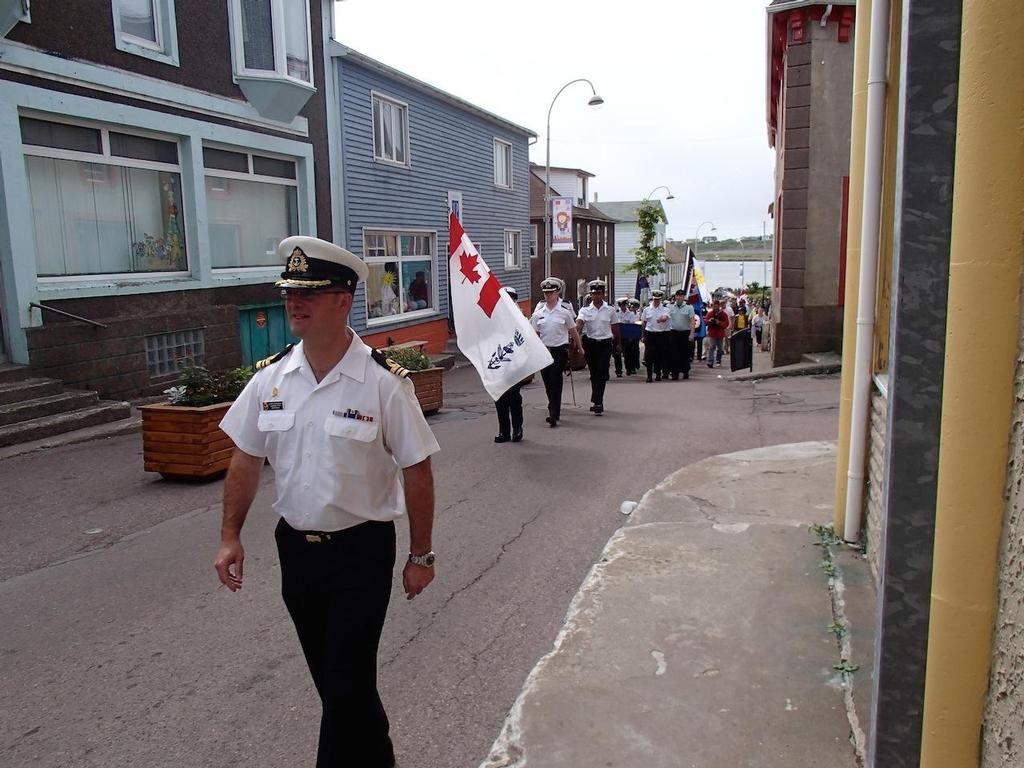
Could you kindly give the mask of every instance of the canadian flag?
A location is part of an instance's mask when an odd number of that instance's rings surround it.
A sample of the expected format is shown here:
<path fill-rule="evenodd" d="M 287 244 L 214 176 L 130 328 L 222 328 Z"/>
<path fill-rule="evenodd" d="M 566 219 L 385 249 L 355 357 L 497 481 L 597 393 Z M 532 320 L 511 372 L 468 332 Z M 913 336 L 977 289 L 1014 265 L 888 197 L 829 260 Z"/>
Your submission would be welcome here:
<path fill-rule="evenodd" d="M 501 284 L 482 259 L 453 212 L 449 214 L 449 260 L 450 294 L 458 347 L 475 367 L 488 394 L 496 400 L 513 385 L 551 364 L 553 359 L 515 301 L 501 288 Z"/>

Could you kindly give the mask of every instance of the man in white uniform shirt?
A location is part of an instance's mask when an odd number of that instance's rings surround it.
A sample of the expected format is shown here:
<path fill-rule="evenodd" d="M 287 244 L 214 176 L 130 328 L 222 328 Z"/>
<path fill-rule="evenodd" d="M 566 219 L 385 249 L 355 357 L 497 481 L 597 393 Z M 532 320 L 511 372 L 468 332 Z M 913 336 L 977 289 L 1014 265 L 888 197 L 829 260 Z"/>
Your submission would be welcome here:
<path fill-rule="evenodd" d="M 395 520 L 407 515 L 410 534 L 410 553 L 403 571 L 403 586 L 409 600 L 419 594 L 435 577 L 432 547 L 433 483 L 430 455 L 440 450 L 402 369 L 391 370 L 381 354 L 368 348 L 347 324 L 357 281 L 367 278 L 367 266 L 353 254 L 325 241 L 302 236 L 283 239 L 277 252 L 287 264 L 280 281 L 290 328 L 302 342 L 264 363 L 220 423 L 236 446 L 225 484 L 221 545 L 214 565 L 223 584 L 233 592 L 242 587 L 244 551 L 239 536 L 257 489 L 265 457 L 274 469 L 276 490 L 274 510 L 280 517 L 275 534 L 281 565 L 282 593 L 322 704 L 317 767 L 355 765 L 368 768 L 387 768 L 395 764 L 388 720 L 376 687 L 378 645 L 389 601 L 396 553 Z"/>
<path fill-rule="evenodd" d="M 604 301 L 606 285 L 603 280 L 594 280 L 589 283 L 591 303 L 581 308 L 577 317 L 576 328 L 582 335 L 583 347 L 590 375 L 592 392 L 590 410 L 597 415 L 603 414 L 604 408 L 603 400 L 606 384 L 609 378 L 609 365 L 613 349 L 619 347 L 619 313 Z"/>
<path fill-rule="evenodd" d="M 568 347 L 571 342 L 577 349 L 581 346 L 572 311 L 566 307 L 560 299 L 560 280 L 548 276 L 540 284 L 545 300 L 538 304 L 530 320 L 532 326 L 551 354 L 554 361 L 541 371 L 548 402 L 548 416 L 546 420 L 550 427 L 556 427 L 560 419 L 560 411 L 563 383 L 563 376 L 568 356 Z"/>
<path fill-rule="evenodd" d="M 645 365 L 647 373 L 646 382 L 652 382 L 652 372 L 654 381 L 661 381 L 663 373 L 667 376 L 667 361 L 666 357 L 670 326 L 670 317 L 667 310 L 662 304 L 664 295 L 662 290 L 654 290 L 651 295 L 652 299 L 651 304 L 643 309 L 640 315 L 643 332 L 643 339 L 645 347 Z"/>

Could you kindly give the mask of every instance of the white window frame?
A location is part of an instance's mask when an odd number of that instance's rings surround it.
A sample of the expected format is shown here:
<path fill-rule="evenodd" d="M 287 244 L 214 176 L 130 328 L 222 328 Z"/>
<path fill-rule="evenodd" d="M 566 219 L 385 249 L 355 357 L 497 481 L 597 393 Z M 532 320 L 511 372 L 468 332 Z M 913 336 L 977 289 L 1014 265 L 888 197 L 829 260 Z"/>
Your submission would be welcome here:
<path fill-rule="evenodd" d="M 504 262 L 506 270 L 517 270 L 522 269 L 522 259 L 521 230 L 515 229 L 504 229 Z"/>
<path fill-rule="evenodd" d="M 464 211 L 463 202 L 463 195 L 461 191 L 448 191 L 447 196 L 448 208 L 450 212 L 455 212 L 457 220 L 461 223 L 463 220 Z"/>
<path fill-rule="evenodd" d="M 512 144 L 499 138 L 495 137 L 493 140 L 493 170 L 494 184 L 497 188 L 510 190 L 513 188 L 512 157 Z M 507 175 L 507 183 L 503 183 L 499 176 L 499 166 L 498 161 L 499 151 L 507 162 L 505 168 Z"/>
<path fill-rule="evenodd" d="M 306 27 L 307 57 L 309 64 L 310 76 L 308 80 L 288 75 L 284 25 L 284 6 L 286 2 L 305 2 L 305 0 L 269 0 L 271 9 L 272 36 L 274 49 L 274 70 L 250 69 L 245 67 L 245 47 L 241 7 L 241 0 L 229 0 L 233 34 L 232 38 L 235 69 L 235 74 L 247 77 L 281 80 L 299 83 L 308 87 L 312 86 L 314 65 L 311 29 L 310 9 L 307 2 L 305 11 Z"/>
<path fill-rule="evenodd" d="M 264 183 L 296 188 L 296 213 L 300 221 L 298 225 L 301 231 L 301 213 L 298 209 L 299 193 L 299 159 L 293 156 L 212 142 L 204 142 L 202 147 L 247 155 L 248 171 L 244 173 L 220 169 L 203 167 L 204 184 L 201 189 L 203 194 L 206 195 L 205 178 L 213 178 L 232 179 L 251 182 Z M 257 174 L 254 170 L 254 155 L 294 163 L 296 171 L 296 179 Z M 211 270 L 214 275 L 260 273 L 274 267 L 274 265 L 261 265 L 246 267 L 213 267 L 211 258 Z"/>
<path fill-rule="evenodd" d="M 439 313 L 438 306 L 439 301 L 438 288 L 438 261 L 437 254 L 438 242 L 437 229 L 397 228 L 390 226 L 367 226 L 362 228 L 362 244 L 364 260 L 367 265 L 384 263 L 395 260 L 387 257 L 370 257 L 367 253 L 366 244 L 368 235 L 392 235 L 396 237 L 396 248 L 400 249 L 402 235 L 425 236 L 430 238 L 432 251 L 430 255 L 432 267 L 431 294 L 432 306 L 423 309 L 401 312 L 395 315 L 373 318 L 369 318 L 369 303 L 366 298 L 364 285 L 364 305 L 363 312 L 367 328 L 385 325 L 401 324 L 413 319 L 435 316 Z M 398 253 L 395 258 L 401 263 L 404 255 Z"/>
<path fill-rule="evenodd" d="M 179 66 L 179 59 L 176 17 L 174 0 L 152 0 L 157 41 L 152 41 L 122 32 L 120 26 L 120 15 L 118 9 L 118 0 L 111 0 L 115 43 L 116 48 L 124 52 L 158 61 L 173 66 Z"/>
<path fill-rule="evenodd" d="M 101 131 L 101 151 L 97 153 L 25 144 L 19 141 L 23 156 L 34 156 L 109 166 L 178 173 L 183 209 L 186 195 L 186 181 L 181 160 L 182 148 L 179 137 L 127 126 L 108 126 L 100 123 L 51 114 L 20 110 L 19 116 L 49 122 L 81 127 Z M 150 138 L 175 144 L 178 151 L 178 164 L 171 164 L 119 156 L 110 154 L 110 131 L 121 134 Z M 184 243 L 186 269 L 181 271 L 154 272 L 91 273 L 87 274 L 55 276 L 36 276 L 39 285 L 55 285 L 65 283 L 81 283 L 86 280 L 110 280 L 115 279 L 148 280 L 176 276 L 189 275 L 194 268 L 190 254 L 188 237 Z M 184 210 L 180 210 L 180 229 L 184 234 L 188 231 Z"/>
<path fill-rule="evenodd" d="M 398 167 L 411 167 L 411 139 L 409 129 L 409 104 L 377 91 L 371 91 L 371 136 L 374 161 Z M 400 161 L 377 154 L 377 120 L 378 110 L 377 101 L 386 102 L 400 110 L 403 127 L 404 150 L 405 160 Z M 383 135 L 381 135 L 380 147 L 383 154 Z"/>
<path fill-rule="evenodd" d="M 605 233 L 604 238 L 604 247 L 603 254 L 606 258 L 609 254 L 609 244 L 610 236 L 612 232 L 612 228 L 608 225 L 602 225 L 602 229 L 603 229 Z"/>
<path fill-rule="evenodd" d="M 535 224 L 530 224 L 531 233 L 530 254 L 531 258 L 538 258 L 540 249 L 539 238 L 539 225 Z"/>

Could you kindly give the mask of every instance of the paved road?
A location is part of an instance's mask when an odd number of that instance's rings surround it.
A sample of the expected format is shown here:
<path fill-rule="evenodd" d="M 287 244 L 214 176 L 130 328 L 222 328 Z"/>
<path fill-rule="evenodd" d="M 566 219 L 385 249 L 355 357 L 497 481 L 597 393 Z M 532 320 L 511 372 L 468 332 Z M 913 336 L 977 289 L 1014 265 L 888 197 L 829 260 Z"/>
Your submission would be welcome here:
<path fill-rule="evenodd" d="M 135 434 L 0 461 L 0 717 L 0 764 L 7 766 L 295 766 L 312 764 L 319 709 L 281 599 L 269 507 L 272 479 L 268 469 L 245 531 L 246 588 L 234 596 L 218 586 L 212 566 L 219 526 L 221 483 L 173 485 L 141 471 L 141 439 Z M 539 381 L 524 390 L 527 408 L 526 441 L 494 446 L 494 410 L 470 368 L 446 373 L 446 409 L 431 421 L 443 451 L 436 461 L 438 579 L 415 602 L 401 600 L 398 582 L 381 648 L 381 686 L 402 765 L 429 768 L 475 767 L 487 753 L 530 668 L 549 649 L 580 582 L 622 520 L 619 503 L 639 496 L 681 466 L 718 453 L 802 440 L 835 439 L 838 377 L 817 377 L 730 384 L 702 366 L 691 381 L 647 385 L 638 378 L 611 381 L 602 418 L 587 413 L 587 376 L 576 374 L 577 408 L 567 406 L 563 427 L 551 430 L 543 422 L 543 390 Z"/>

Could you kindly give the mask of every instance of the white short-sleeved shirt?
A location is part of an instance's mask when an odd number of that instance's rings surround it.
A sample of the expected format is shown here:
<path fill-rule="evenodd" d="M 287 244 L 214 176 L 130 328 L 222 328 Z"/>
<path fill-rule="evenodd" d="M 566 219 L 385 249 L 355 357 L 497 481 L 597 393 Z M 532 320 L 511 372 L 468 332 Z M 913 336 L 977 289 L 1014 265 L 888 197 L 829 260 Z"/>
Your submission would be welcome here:
<path fill-rule="evenodd" d="M 581 308 L 577 319 L 583 322 L 582 333 L 589 338 L 595 340 L 609 339 L 613 337 L 611 326 L 619 322 L 618 311 L 606 303 L 602 303 L 600 307 L 589 305 Z"/>
<path fill-rule="evenodd" d="M 571 310 L 567 309 L 560 303 L 550 310 L 545 302 L 540 302 L 530 319 L 531 324 L 544 344 L 549 347 L 556 347 L 563 346 L 569 343 L 570 331 L 575 325 L 575 318 Z"/>
<path fill-rule="evenodd" d="M 668 308 L 663 304 L 657 308 L 652 305 L 645 307 L 641 313 L 640 318 L 642 321 L 646 321 L 645 330 L 649 332 L 662 332 L 670 330 L 671 323 Z M 660 320 L 663 316 L 665 320 Z"/>
<path fill-rule="evenodd" d="M 628 324 L 637 322 L 639 319 L 639 314 L 633 310 L 627 309 L 618 311 L 619 323 L 622 324 Z"/>
<path fill-rule="evenodd" d="M 251 455 L 267 457 L 274 469 L 277 494 L 273 507 L 294 529 L 333 532 L 371 520 L 384 521 L 397 519 L 405 513 L 404 495 L 400 480 L 400 470 L 421 462 L 440 448 L 424 418 L 410 381 L 394 374 L 371 359 L 371 349 L 349 328 L 354 339 L 343 357 L 318 385 L 299 342 L 282 360 L 257 372 L 219 424 L 239 449 Z"/>

